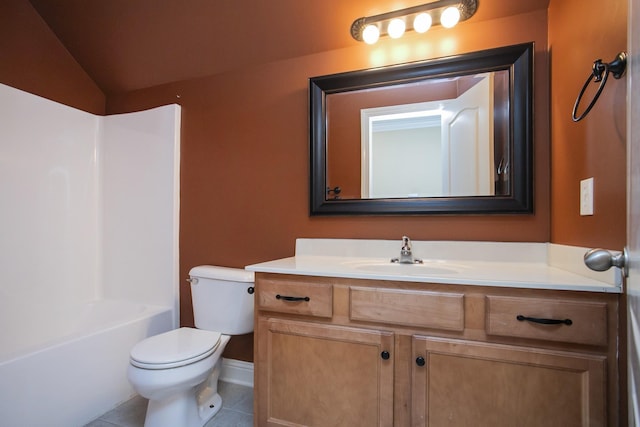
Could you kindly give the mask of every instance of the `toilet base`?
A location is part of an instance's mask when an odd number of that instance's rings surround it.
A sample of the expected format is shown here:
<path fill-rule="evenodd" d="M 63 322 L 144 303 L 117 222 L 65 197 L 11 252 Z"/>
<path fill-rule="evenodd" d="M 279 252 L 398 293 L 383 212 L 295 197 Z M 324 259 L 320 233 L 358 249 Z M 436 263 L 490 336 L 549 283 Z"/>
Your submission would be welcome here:
<path fill-rule="evenodd" d="M 161 400 L 150 400 L 147 409 L 144 426 L 147 427 L 161 427 L 185 425 L 188 426 L 201 427 L 204 425 L 198 415 L 199 411 L 194 398 L 195 388 L 191 388 L 178 394 L 175 394 L 169 398 Z"/>
<path fill-rule="evenodd" d="M 208 401 L 203 404 L 199 406 L 199 413 L 201 419 L 205 420 L 205 423 L 215 416 L 222 407 L 222 399 L 220 395 L 216 393 L 216 394 L 211 397 Z"/>
<path fill-rule="evenodd" d="M 218 392 L 218 381 L 221 371 L 222 360 L 220 356 L 230 337 L 223 335 L 217 351 L 213 356 L 218 359 L 206 380 L 197 386 L 191 387 L 162 399 L 149 399 L 145 420 L 144 427 L 202 427 L 213 417 L 218 413 L 222 406 L 222 399 Z"/>
<path fill-rule="evenodd" d="M 177 426 L 202 427 L 212 418 L 218 413 L 222 406 L 222 400 L 219 394 L 215 394 L 207 399 L 203 404 L 197 405 L 193 395 L 195 391 L 192 389 L 181 395 L 177 395 L 170 399 L 159 401 L 149 401 L 145 420 L 144 427 L 160 427 Z"/>
<path fill-rule="evenodd" d="M 219 358 L 209 378 L 203 384 L 199 386 L 199 390 L 197 393 L 197 400 L 198 410 L 200 418 L 206 422 L 216 415 L 222 406 L 222 399 L 218 392 L 218 380 L 221 373 L 222 358 Z"/>
<path fill-rule="evenodd" d="M 144 427 L 172 427 L 176 426 L 203 427 L 222 407 L 222 397 L 216 392 L 214 393 L 208 388 L 204 390 L 195 398 L 197 386 L 186 391 L 173 396 L 171 398 L 162 400 L 150 400 L 148 404 L 145 420 Z"/>

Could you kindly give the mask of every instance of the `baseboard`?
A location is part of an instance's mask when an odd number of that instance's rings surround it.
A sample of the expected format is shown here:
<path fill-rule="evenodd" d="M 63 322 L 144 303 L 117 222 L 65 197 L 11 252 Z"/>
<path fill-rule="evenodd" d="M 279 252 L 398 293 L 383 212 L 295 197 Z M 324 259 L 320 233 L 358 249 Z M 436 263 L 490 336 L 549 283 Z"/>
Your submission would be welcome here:
<path fill-rule="evenodd" d="M 252 387 L 254 383 L 253 379 L 254 369 L 253 363 L 232 359 L 223 358 L 222 362 L 221 373 L 219 380 L 226 382 Z"/>

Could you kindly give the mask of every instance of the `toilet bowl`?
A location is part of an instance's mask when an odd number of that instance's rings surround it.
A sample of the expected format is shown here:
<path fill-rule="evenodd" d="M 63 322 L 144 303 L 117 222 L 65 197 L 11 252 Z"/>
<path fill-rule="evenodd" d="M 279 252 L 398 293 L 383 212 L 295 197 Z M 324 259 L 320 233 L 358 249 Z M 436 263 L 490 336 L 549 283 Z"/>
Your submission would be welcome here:
<path fill-rule="evenodd" d="M 149 400 L 144 427 L 203 427 L 222 407 L 222 400 L 217 390 L 218 379 L 221 371 L 222 354 L 232 335 L 248 333 L 253 330 L 253 273 L 221 267 L 201 266 L 191 270 L 192 297 L 197 328 L 184 327 L 150 337 L 136 344 L 131 351 L 127 375 L 131 385 L 139 394 Z M 223 331 L 214 330 L 215 325 L 222 326 Z"/>
<path fill-rule="evenodd" d="M 221 399 L 217 391 L 217 383 L 220 372 L 221 355 L 230 337 L 219 333 L 189 328 L 181 328 L 148 338 L 132 348 L 128 373 L 129 381 L 138 393 L 150 401 L 144 427 L 175 426 L 201 426 L 218 412 L 221 406 Z"/>

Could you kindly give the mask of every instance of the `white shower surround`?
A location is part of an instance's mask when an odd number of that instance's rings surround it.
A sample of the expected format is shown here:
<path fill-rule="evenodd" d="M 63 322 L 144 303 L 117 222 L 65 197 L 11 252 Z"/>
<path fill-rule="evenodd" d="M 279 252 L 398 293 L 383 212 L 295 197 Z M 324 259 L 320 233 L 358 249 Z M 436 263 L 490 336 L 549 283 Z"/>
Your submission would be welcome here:
<path fill-rule="evenodd" d="M 144 337 L 178 327 L 178 273 L 180 106 L 171 105 L 135 113 L 102 117 L 77 110 L 0 84 L 0 286 L 0 419 L 12 425 L 82 425 L 131 396 L 133 392 L 125 378 L 130 346 Z"/>

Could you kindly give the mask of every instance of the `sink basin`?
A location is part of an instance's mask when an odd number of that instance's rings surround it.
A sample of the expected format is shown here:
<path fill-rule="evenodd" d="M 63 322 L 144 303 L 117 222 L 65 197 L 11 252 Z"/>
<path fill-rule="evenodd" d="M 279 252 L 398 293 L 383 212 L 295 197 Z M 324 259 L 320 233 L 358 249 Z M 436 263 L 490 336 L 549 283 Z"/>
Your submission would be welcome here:
<path fill-rule="evenodd" d="M 451 274 L 459 273 L 460 268 L 456 265 L 440 261 L 430 261 L 426 260 L 422 263 L 408 264 L 392 263 L 391 261 L 375 260 L 369 261 L 353 261 L 344 264 L 354 269 L 373 273 L 389 275 L 420 276 Z"/>

